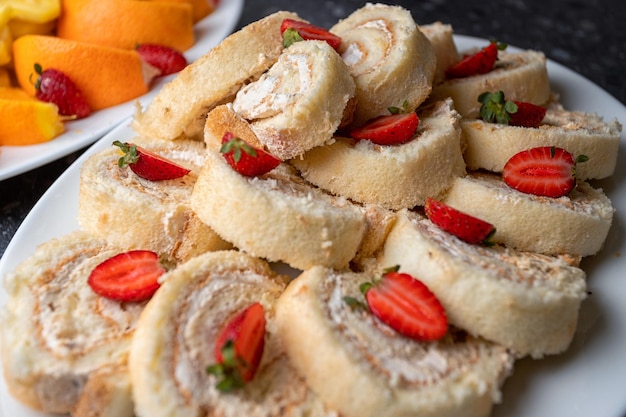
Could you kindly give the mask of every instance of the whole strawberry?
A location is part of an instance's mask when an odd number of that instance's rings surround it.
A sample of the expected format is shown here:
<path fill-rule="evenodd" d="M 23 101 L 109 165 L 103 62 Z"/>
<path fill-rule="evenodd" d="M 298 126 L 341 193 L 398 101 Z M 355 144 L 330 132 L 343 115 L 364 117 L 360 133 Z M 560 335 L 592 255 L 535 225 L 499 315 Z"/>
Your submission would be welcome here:
<path fill-rule="evenodd" d="M 53 103 L 58 107 L 60 115 L 74 117 L 80 119 L 90 115 L 91 109 L 79 88 L 76 85 L 66 74 L 58 70 L 50 68 L 43 70 L 41 64 L 35 63 L 34 67 L 35 73 L 39 75 L 35 82 L 36 96 L 41 101 Z"/>
<path fill-rule="evenodd" d="M 182 53 L 166 46 L 155 44 L 141 44 L 137 46 L 136 50 L 142 59 L 149 64 L 156 68 L 160 71 L 159 75 L 163 76 L 175 73 L 180 71 L 187 66 L 187 61 Z"/>

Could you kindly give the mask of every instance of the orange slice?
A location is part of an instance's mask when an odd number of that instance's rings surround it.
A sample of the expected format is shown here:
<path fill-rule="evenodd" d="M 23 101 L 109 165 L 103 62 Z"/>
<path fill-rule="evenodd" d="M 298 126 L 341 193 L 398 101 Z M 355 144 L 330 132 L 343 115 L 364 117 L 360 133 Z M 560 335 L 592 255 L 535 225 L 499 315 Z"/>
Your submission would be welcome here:
<path fill-rule="evenodd" d="M 205 17 L 211 14 L 215 9 L 217 5 L 215 1 L 209 0 L 161 0 L 164 1 L 176 3 L 186 3 L 191 5 L 193 10 L 193 19 L 194 23 L 195 23 L 201 20 Z"/>
<path fill-rule="evenodd" d="M 0 87 L 0 145 L 10 145 L 15 146 L 36 144 L 48 141 L 57 136 L 64 131 L 64 126 L 59 116 L 57 107 L 53 104 L 42 102 L 31 97 L 20 88 Z"/>
<path fill-rule="evenodd" d="M 0 87 L 7 87 L 11 86 L 11 78 L 8 69 L 0 67 Z"/>
<path fill-rule="evenodd" d="M 36 78 L 34 71 L 34 64 L 39 63 L 43 69 L 52 68 L 62 71 L 71 78 L 84 95 L 92 110 L 98 110 L 129 101 L 146 93 L 150 82 L 154 75 L 154 69 L 143 62 L 135 51 L 101 46 L 49 36 L 37 35 L 25 35 L 13 42 L 14 67 L 19 85 L 32 96 L 36 95 L 34 85 Z"/>
<path fill-rule="evenodd" d="M 57 36 L 68 39 L 108 46 L 127 49 L 133 49 L 138 43 L 152 43 L 167 46 L 180 51 L 184 51 L 193 45 L 195 40 L 193 29 L 193 10 L 191 4 L 165 1 L 111 0 L 63 0 L 61 14 L 57 23 Z"/>

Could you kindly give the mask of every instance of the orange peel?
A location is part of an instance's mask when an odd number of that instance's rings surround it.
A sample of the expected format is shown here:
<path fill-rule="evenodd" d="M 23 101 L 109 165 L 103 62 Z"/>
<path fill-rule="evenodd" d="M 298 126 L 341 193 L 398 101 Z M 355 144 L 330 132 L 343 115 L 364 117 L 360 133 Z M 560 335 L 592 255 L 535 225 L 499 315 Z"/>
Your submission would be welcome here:
<path fill-rule="evenodd" d="M 108 47 L 43 35 L 25 35 L 13 42 L 14 67 L 18 83 L 31 96 L 35 95 L 34 80 L 35 82 L 34 64 L 39 63 L 43 69 L 52 68 L 62 71 L 75 83 L 85 97 L 92 110 L 97 110 L 113 106 L 136 98 L 148 92 L 150 82 L 155 74 L 155 69 L 144 63 L 136 51 Z"/>

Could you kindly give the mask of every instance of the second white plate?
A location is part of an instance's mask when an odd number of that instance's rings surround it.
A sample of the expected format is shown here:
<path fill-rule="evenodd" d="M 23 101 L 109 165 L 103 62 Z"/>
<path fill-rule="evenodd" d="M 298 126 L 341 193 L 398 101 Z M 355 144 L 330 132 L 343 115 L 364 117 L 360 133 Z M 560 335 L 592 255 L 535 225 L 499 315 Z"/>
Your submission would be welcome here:
<path fill-rule="evenodd" d="M 27 146 L 0 146 L 0 181 L 28 171 L 60 158 L 91 144 L 120 123 L 134 111 L 135 100 L 96 112 L 86 118 L 66 123 L 66 132 L 48 142 L 40 144 Z M 184 53 L 189 62 L 195 61 L 231 33 L 237 23 L 242 11 L 244 0 L 222 0 L 216 10 L 210 15 L 195 25 L 196 44 Z M 167 81 L 171 80 L 175 75 L 158 79 L 146 95 L 139 98 L 140 103 L 146 105 Z"/>

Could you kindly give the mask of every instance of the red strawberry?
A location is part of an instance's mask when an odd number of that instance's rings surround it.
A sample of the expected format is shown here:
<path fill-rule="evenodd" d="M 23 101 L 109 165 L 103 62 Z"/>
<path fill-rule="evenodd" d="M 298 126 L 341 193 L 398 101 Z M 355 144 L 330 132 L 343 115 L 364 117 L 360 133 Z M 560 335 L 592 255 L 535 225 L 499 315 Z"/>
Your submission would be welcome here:
<path fill-rule="evenodd" d="M 326 41 L 333 49 L 338 50 L 341 43 L 342 39 L 338 36 L 325 29 L 306 22 L 289 19 L 284 19 L 281 25 L 281 33 L 283 36 L 283 46 L 287 47 L 299 40 L 319 40 Z"/>
<path fill-rule="evenodd" d="M 145 179 L 152 181 L 157 181 L 174 179 L 179 178 L 188 174 L 190 170 L 164 158 L 137 145 L 115 141 L 114 145 L 119 147 L 125 154 L 117 161 L 120 168 L 127 166 L 137 175 Z"/>
<path fill-rule="evenodd" d="M 268 172 L 275 168 L 280 164 L 281 160 L 275 157 L 262 149 L 256 148 L 250 145 L 230 132 L 226 132 L 222 139 L 222 146 L 220 151 L 226 160 L 233 169 L 242 175 L 249 177 L 259 176 Z"/>
<path fill-rule="evenodd" d="M 403 113 L 380 116 L 368 122 L 364 126 L 351 130 L 350 136 L 355 139 L 366 139 L 376 144 L 383 145 L 390 145 L 401 144 L 408 141 L 415 136 L 419 123 L 419 118 L 415 112 Z"/>
<path fill-rule="evenodd" d="M 479 117 L 488 122 L 504 124 L 525 127 L 536 127 L 540 125 L 546 113 L 547 109 L 541 106 L 526 102 L 505 100 L 504 91 L 499 91 L 494 93 L 486 92 L 479 95 L 478 100 L 481 104 L 479 112 Z"/>
<path fill-rule="evenodd" d="M 209 366 L 206 371 L 221 378 L 216 387 L 223 391 L 228 391 L 234 388 L 238 388 L 253 379 L 262 357 L 264 346 L 265 327 L 266 323 L 263 306 L 257 302 L 252 304 L 229 320 L 217 336 L 214 353 L 217 364 Z"/>
<path fill-rule="evenodd" d="M 50 68 L 43 71 L 41 65 L 35 63 L 34 68 L 39 77 L 35 80 L 36 97 L 41 101 L 53 103 L 57 106 L 61 115 L 79 118 L 83 118 L 90 115 L 91 109 L 79 88 L 76 85 L 66 74 L 58 70 Z"/>
<path fill-rule="evenodd" d="M 574 175 L 576 163 L 585 162 L 588 158 L 582 155 L 575 159 L 572 154 L 564 149 L 551 146 L 533 148 L 517 153 L 508 160 L 503 169 L 503 179 L 507 185 L 521 192 L 539 196 L 558 197 L 568 194 L 573 188 L 576 182 Z"/>
<path fill-rule="evenodd" d="M 488 239 L 495 233 L 495 227 L 491 224 L 487 222 L 451 207 L 442 202 L 429 197 L 426 200 L 425 207 L 425 212 L 428 218 L 441 229 L 471 244 L 487 243 Z"/>
<path fill-rule="evenodd" d="M 183 54 L 169 47 L 156 44 L 141 44 L 137 46 L 136 50 L 144 61 L 160 70 L 160 76 L 163 76 L 175 73 L 180 71 L 187 66 L 187 61 Z"/>
<path fill-rule="evenodd" d="M 88 279 L 88 283 L 94 292 L 105 297 L 125 302 L 139 302 L 150 298 L 159 287 L 158 278 L 166 272 L 160 264 L 158 255 L 154 252 L 142 250 L 135 250 L 116 255 L 99 264 L 91 273 Z"/>
<path fill-rule="evenodd" d="M 529 127 L 536 127 L 540 125 L 545 116 L 547 109 L 541 106 L 527 102 L 517 101 L 513 101 L 517 106 L 517 112 L 513 113 L 511 116 L 510 124 L 514 126 Z"/>
<path fill-rule="evenodd" d="M 487 73 L 492 70 L 497 60 L 498 50 L 503 50 L 506 48 L 506 44 L 495 42 L 491 42 L 489 45 L 474 53 L 469 55 L 465 55 L 460 61 L 450 67 L 446 71 L 446 76 L 449 78 L 460 78 Z"/>
<path fill-rule="evenodd" d="M 400 273 L 394 268 L 385 272 L 380 280 L 363 284 L 361 288 L 365 295 L 369 308 L 376 317 L 402 335 L 419 340 L 427 341 L 440 339 L 446 334 L 448 325 L 445 311 L 438 299 L 422 282 L 405 273 Z"/>

